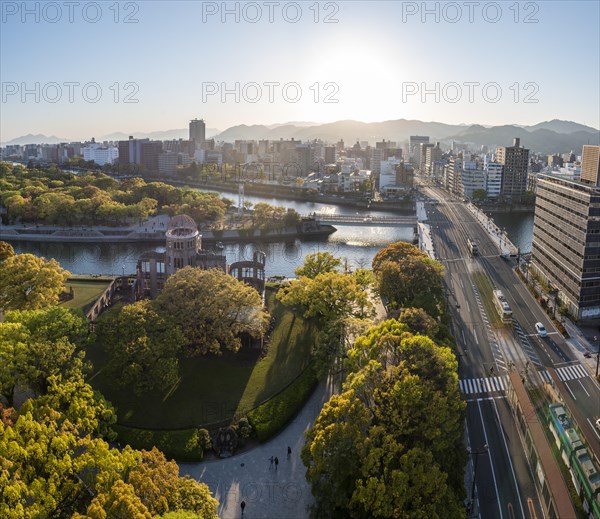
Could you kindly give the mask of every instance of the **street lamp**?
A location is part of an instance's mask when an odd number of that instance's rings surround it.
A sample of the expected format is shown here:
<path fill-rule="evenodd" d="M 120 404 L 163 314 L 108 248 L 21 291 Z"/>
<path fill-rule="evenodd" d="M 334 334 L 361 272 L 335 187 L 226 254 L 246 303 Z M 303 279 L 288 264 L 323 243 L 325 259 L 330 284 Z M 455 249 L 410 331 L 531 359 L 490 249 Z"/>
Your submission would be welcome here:
<path fill-rule="evenodd" d="M 473 511 L 474 501 L 474 495 L 476 480 L 476 476 L 478 464 L 478 460 L 479 454 L 485 454 L 488 450 L 488 445 L 484 444 L 482 448 L 474 451 L 469 452 L 471 455 L 475 455 L 474 467 L 470 498 L 468 505 L 468 513 L 471 513 Z"/>
<path fill-rule="evenodd" d="M 122 276 L 125 277 L 125 267 L 123 264 L 122 269 Z"/>

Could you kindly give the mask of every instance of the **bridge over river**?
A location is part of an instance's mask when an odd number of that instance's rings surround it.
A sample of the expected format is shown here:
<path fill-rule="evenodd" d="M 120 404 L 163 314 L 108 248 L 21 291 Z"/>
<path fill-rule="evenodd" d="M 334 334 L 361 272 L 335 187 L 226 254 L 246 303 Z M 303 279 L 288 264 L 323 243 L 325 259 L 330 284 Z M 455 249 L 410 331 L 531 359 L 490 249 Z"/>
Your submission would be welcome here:
<path fill-rule="evenodd" d="M 418 220 L 416 215 L 410 216 L 398 215 L 400 216 L 375 216 L 353 215 L 318 213 L 317 212 L 302 216 L 314 219 L 320 223 L 335 225 L 352 225 L 375 226 L 399 226 L 416 225 Z"/>

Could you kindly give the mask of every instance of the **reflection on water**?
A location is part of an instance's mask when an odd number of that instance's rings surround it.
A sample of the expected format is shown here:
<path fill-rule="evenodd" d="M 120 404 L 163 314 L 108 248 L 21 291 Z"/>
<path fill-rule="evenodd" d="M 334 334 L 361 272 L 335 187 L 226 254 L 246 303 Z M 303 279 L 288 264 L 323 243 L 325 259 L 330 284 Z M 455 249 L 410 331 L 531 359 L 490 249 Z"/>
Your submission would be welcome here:
<path fill-rule="evenodd" d="M 510 241 L 516 246 L 520 248 L 521 252 L 531 252 L 533 232 L 533 228 L 534 214 L 533 213 L 499 213 L 493 215 L 493 219 L 497 226 L 506 231 Z"/>
<path fill-rule="evenodd" d="M 413 226 L 391 227 L 363 227 L 339 226 L 338 231 L 323 241 L 311 241 L 291 240 L 287 242 L 263 243 L 258 240 L 243 244 L 225 244 L 224 252 L 229 263 L 244 260 L 251 260 L 254 250 L 262 250 L 267 254 L 266 275 L 271 276 L 277 275 L 292 276 L 294 269 L 302 264 L 306 255 L 318 252 L 328 252 L 347 260 L 349 268 L 370 267 L 372 259 L 379 249 L 394 241 L 411 241 L 413 237 Z M 66 269 L 75 274 L 104 274 L 109 275 L 132 274 L 135 270 L 137 260 L 141 253 L 149 249 L 165 250 L 153 244 L 71 244 L 20 242 L 13 242 L 16 253 L 29 253 L 55 259 Z"/>

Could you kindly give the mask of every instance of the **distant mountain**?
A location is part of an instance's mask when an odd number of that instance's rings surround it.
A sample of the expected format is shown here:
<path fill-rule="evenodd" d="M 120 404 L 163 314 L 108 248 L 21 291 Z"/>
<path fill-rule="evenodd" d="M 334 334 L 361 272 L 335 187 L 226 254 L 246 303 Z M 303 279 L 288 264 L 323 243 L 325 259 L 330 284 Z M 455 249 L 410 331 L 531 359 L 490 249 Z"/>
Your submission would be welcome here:
<path fill-rule="evenodd" d="M 14 145 L 37 144 L 41 144 L 45 143 L 50 144 L 57 144 L 62 143 L 71 142 L 71 139 L 57 137 L 55 136 L 48 136 L 41 134 L 29 134 L 10 140 L 12 141 L 3 142 L 2 145 Z"/>
<path fill-rule="evenodd" d="M 463 129 L 463 125 L 450 125 L 442 123 L 400 119 L 388 121 L 371 123 L 349 120 L 301 127 L 295 124 L 282 125 L 274 128 L 263 125 L 240 125 L 229 128 L 215 137 L 216 140 L 230 142 L 237 140 L 268 139 L 274 140 L 294 138 L 300 140 L 321 139 L 328 142 L 336 142 L 342 139 L 348 144 L 352 144 L 358 140 L 373 142 L 385 139 L 400 142 L 408 139 L 410 135 L 429 135 L 441 139 L 445 138 Z"/>
<path fill-rule="evenodd" d="M 102 136 L 96 139 L 98 141 L 110 141 L 127 140 L 130 135 L 140 139 L 149 138 L 152 140 L 166 140 L 187 139 L 189 136 L 189 129 L 185 128 L 183 129 L 175 129 L 163 131 L 145 132 L 131 132 L 133 133 L 116 132 Z M 219 130 L 214 128 L 206 128 L 206 137 L 211 138 L 219 133 Z"/>
<path fill-rule="evenodd" d="M 585 131 L 578 131 L 571 133 L 559 133 L 546 129 L 539 129 L 532 131 L 511 125 L 486 128 L 475 125 L 453 136 L 453 139 L 464 143 L 470 143 L 477 147 L 484 145 L 492 150 L 498 146 L 512 145 L 515 137 L 520 138 L 522 146 L 535 152 L 544 154 L 559 153 L 565 153 L 573 150 L 577 156 L 581 153 L 584 144 L 600 144 L 600 134 L 597 130 Z"/>
<path fill-rule="evenodd" d="M 442 141 L 448 144 L 452 141 L 472 144 L 476 149 L 483 145 L 493 149 L 498 146 L 512 145 L 514 137 L 520 137 L 522 145 L 535 152 L 546 154 L 573 151 L 580 154 L 583 144 L 598 144 L 600 132 L 594 128 L 567 121 L 551 121 L 532 126 L 505 125 L 501 126 L 467 125 L 451 125 L 443 123 L 401 119 L 381 122 L 371 123 L 349 120 L 301 127 L 296 124 L 290 124 L 273 127 L 262 125 L 240 125 L 229 128 L 215 137 L 217 141 L 232 142 L 236 140 L 283 139 L 311 140 L 318 139 L 333 143 L 343 139 L 348 146 L 357 141 L 368 141 L 371 145 L 384 139 L 394 141 L 400 145 L 412 135 L 430 135 L 430 142 Z"/>
<path fill-rule="evenodd" d="M 533 126 L 525 126 L 525 128 L 530 131 L 534 131 L 543 129 L 552 131 L 561 134 L 570 134 L 582 131 L 592 133 L 596 133 L 600 130 L 591 127 L 570 121 L 564 121 L 555 119 L 553 120 L 539 123 Z"/>

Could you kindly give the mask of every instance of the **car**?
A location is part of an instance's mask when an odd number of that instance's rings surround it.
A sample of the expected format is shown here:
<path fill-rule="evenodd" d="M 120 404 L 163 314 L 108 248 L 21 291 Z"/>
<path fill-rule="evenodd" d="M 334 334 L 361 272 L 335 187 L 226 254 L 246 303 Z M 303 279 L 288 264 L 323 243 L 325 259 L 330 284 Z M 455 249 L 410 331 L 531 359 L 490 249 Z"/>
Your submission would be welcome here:
<path fill-rule="evenodd" d="M 548 334 L 544 326 L 541 322 L 537 322 L 535 325 L 536 330 L 540 337 L 547 337 Z"/>
<path fill-rule="evenodd" d="M 599 430 L 600 430 L 600 418 L 598 418 L 595 423 L 596 428 Z"/>
<path fill-rule="evenodd" d="M 586 358 L 590 358 L 592 357 L 591 353 L 586 351 L 584 354 L 585 359 Z"/>

